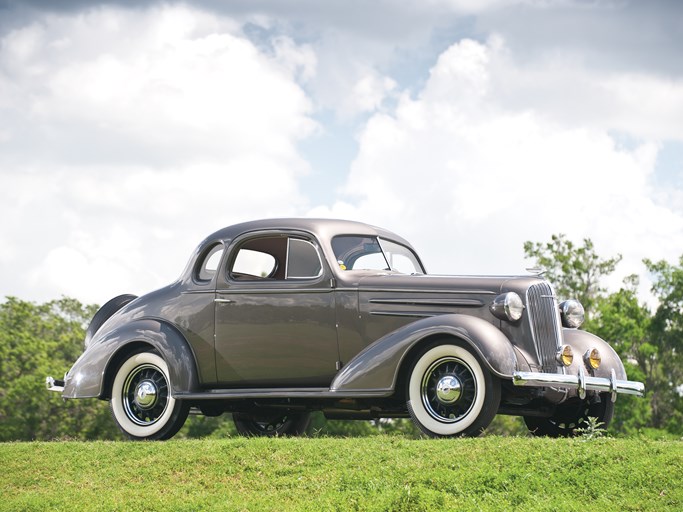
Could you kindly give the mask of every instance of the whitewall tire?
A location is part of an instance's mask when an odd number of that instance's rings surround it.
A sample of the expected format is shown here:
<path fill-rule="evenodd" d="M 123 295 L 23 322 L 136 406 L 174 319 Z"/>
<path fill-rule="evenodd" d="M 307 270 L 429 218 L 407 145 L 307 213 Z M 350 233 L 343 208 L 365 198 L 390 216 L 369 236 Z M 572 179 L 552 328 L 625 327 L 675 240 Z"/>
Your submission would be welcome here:
<path fill-rule="evenodd" d="M 129 438 L 137 440 L 159 440 L 171 438 L 183 426 L 189 411 L 189 405 L 172 398 L 168 367 L 165 361 L 156 353 L 144 351 L 130 355 L 119 367 L 113 381 L 110 405 L 112 415 L 120 429 Z"/>
<path fill-rule="evenodd" d="M 411 417 L 422 432 L 433 437 L 464 436 L 477 436 L 488 426 L 497 412 L 500 401 L 500 381 L 486 368 L 479 361 L 470 348 L 449 343 L 428 346 L 416 359 L 409 374 L 407 394 L 407 406 Z"/>

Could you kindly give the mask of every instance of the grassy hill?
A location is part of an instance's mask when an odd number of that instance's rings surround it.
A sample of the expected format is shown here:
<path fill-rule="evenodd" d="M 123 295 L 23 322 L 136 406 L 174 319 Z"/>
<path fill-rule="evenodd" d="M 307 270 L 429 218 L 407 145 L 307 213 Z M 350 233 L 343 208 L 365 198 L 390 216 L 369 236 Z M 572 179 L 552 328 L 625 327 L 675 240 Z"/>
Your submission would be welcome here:
<path fill-rule="evenodd" d="M 495 437 L 449 440 L 412 440 L 396 436 L 379 436 L 367 438 L 343 438 L 182 440 L 159 443 L 102 442 L 0 443 L 0 510 L 119 510 L 123 511 L 212 510 L 525 510 L 581 511 L 590 510 L 643 511 L 683 510 L 683 442 L 634 439 L 563 440 Z"/>

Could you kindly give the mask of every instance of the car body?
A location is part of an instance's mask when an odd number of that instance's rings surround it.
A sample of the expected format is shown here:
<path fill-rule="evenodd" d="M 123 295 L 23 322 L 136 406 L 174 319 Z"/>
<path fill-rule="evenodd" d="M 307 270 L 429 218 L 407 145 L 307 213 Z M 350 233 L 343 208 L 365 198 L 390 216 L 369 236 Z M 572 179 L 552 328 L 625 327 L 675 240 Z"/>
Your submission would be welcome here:
<path fill-rule="evenodd" d="M 539 276 L 440 276 L 427 274 L 417 253 L 406 240 L 387 230 L 357 222 L 323 219 L 270 219 L 239 224 L 217 231 L 200 243 L 178 281 L 141 297 L 122 295 L 111 300 L 98 311 L 87 330 L 84 352 L 61 382 L 48 377 L 48 387 L 68 399 L 94 397 L 110 401 L 114 418 L 123 432 L 132 439 L 166 439 L 178 432 L 191 407 L 209 416 L 231 412 L 240 433 L 258 435 L 303 433 L 311 411 L 320 410 L 329 418 L 411 417 L 422 431 L 429 436 L 478 435 L 498 413 L 523 416 L 533 433 L 547 435 L 569 435 L 589 415 L 609 423 L 617 393 L 643 394 L 643 384 L 626 380 L 624 368 L 616 353 L 603 339 L 569 326 L 581 323 L 582 309 L 576 301 L 559 304 L 549 283 Z"/>

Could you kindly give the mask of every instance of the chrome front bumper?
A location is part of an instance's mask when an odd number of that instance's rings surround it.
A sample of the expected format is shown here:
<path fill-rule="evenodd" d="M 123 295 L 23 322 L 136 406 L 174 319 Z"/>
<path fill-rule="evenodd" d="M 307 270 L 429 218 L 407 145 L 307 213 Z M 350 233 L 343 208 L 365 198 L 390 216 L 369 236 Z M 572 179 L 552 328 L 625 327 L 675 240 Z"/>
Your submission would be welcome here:
<path fill-rule="evenodd" d="M 49 391 L 63 393 L 64 389 L 65 382 L 62 380 L 57 380 L 50 376 L 46 377 L 46 386 Z"/>
<path fill-rule="evenodd" d="M 618 393 L 640 396 L 644 396 L 644 384 L 636 381 L 616 380 L 616 374 L 612 369 L 610 378 L 606 378 L 586 376 L 584 368 L 580 367 L 578 375 L 526 372 L 514 372 L 513 377 L 513 385 L 520 386 L 570 388 L 577 389 L 579 397 L 584 400 L 587 390 L 611 393 L 611 398 L 614 403 Z"/>

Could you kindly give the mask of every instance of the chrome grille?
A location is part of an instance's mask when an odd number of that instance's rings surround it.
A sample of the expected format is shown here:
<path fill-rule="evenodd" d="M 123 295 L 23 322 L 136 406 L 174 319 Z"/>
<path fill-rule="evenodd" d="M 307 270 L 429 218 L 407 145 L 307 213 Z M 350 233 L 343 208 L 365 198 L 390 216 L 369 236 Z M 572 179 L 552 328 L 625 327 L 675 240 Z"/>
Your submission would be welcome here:
<path fill-rule="evenodd" d="M 559 313 L 556 298 L 551 287 L 548 283 L 544 282 L 530 286 L 527 291 L 527 303 L 531 329 L 537 356 L 543 372 L 557 373 L 557 365 L 556 356 L 561 344 L 561 332 L 559 320 Z"/>

